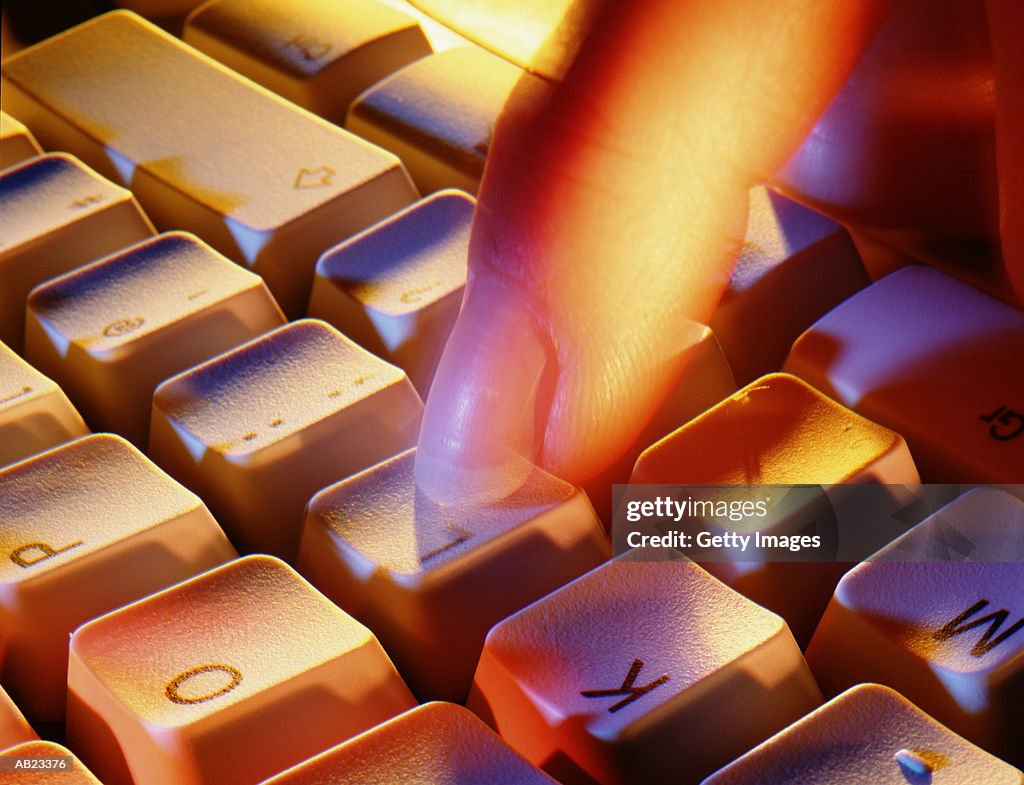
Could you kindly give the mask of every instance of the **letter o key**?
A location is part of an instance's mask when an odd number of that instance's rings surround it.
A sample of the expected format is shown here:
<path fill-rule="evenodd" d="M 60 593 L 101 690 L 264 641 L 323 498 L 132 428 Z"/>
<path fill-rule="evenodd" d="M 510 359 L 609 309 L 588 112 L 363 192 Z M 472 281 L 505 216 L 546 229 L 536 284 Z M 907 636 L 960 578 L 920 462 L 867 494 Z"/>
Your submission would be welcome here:
<path fill-rule="evenodd" d="M 165 696 L 174 703 L 181 705 L 191 705 L 206 702 L 229 692 L 239 685 L 242 679 L 242 672 L 233 666 L 222 664 L 206 664 L 185 670 L 173 678 L 165 688 Z M 229 676 L 229 681 L 219 688 L 205 694 L 193 697 L 184 696 L 180 692 L 181 686 L 194 677 L 204 673 L 210 673 L 219 671 Z"/>

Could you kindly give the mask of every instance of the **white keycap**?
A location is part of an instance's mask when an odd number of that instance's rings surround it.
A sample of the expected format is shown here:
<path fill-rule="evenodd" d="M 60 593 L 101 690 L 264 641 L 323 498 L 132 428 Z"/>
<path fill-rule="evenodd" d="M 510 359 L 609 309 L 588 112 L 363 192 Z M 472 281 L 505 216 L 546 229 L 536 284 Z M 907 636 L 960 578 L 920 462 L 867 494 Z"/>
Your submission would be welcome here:
<path fill-rule="evenodd" d="M 66 748 L 58 744 L 46 741 L 35 741 L 16 746 L 0 753 L 0 758 L 21 758 L 21 761 L 0 761 L 0 777 L 5 785 L 102 785 L 82 763 Z M 48 757 L 49 761 L 36 761 L 37 768 L 32 768 L 29 760 Z"/>
<path fill-rule="evenodd" d="M 5 345 L 0 342 L 0 467 L 27 457 L 88 433 L 88 429 L 77 411 L 57 384 L 27 363 Z"/>
<path fill-rule="evenodd" d="M 705 780 L 703 785 L 845 785 L 864 782 L 873 785 L 1022 785 L 1024 774 L 952 733 L 897 693 L 880 685 L 866 684 L 851 689 Z"/>
<path fill-rule="evenodd" d="M 68 741 L 108 785 L 125 783 L 124 768 L 129 769 L 134 782 L 149 785 L 252 785 L 416 705 L 413 698 L 371 632 L 335 606 L 281 561 L 263 555 L 240 559 L 81 626 L 72 637 L 69 673 Z"/>
<path fill-rule="evenodd" d="M 0 340 L 17 351 L 21 350 L 25 316 L 25 301 L 32 288 L 48 279 L 151 236 L 155 232 L 131 193 L 101 177 L 73 157 L 49 153 L 0 174 Z"/>
<path fill-rule="evenodd" d="M 68 636 L 78 625 L 105 612 L 233 558 L 236 554 L 200 499 L 167 476 L 124 440 L 108 433 L 86 437 L 0 471 L 0 508 L 5 512 L 0 537 L 0 635 L 3 645 L 2 673 L 9 690 L 28 716 L 37 721 L 58 722 L 64 717 Z"/>
<path fill-rule="evenodd" d="M 317 263 L 308 315 L 329 322 L 371 352 L 404 369 L 419 393 L 425 398 L 445 344 L 459 310 L 466 278 L 469 236 L 475 200 L 459 191 L 440 191 L 325 253 Z"/>
<path fill-rule="evenodd" d="M 709 323 L 722 346 L 739 383 L 746 384 L 763 375 L 780 369 L 792 344 L 800 334 L 831 309 L 866 286 L 869 281 L 850 237 L 839 224 L 764 187 L 757 187 L 750 191 L 749 219 L 744 244 L 728 285 Z"/>
<path fill-rule="evenodd" d="M 0 685 L 0 750 L 18 744 L 35 740 L 37 736 L 24 717 L 21 712 L 8 695 Z M 3 653 L 2 644 L 0 642 L 0 658 Z"/>
<path fill-rule="evenodd" d="M 44 145 L 74 152 L 100 171 L 129 185 L 159 228 L 191 230 L 222 253 L 261 275 L 286 313 L 296 316 L 306 304 L 316 258 L 328 247 L 409 204 L 416 196 L 405 172 L 396 158 L 313 116 L 226 69 L 129 12 L 116 12 L 96 18 L 4 62 L 4 97 L 14 113 L 31 126 Z"/>
<path fill-rule="evenodd" d="M 153 391 L 160 381 L 283 324 L 285 320 L 261 278 L 233 263 L 190 234 L 168 232 L 39 286 L 28 300 L 25 357 L 60 383 L 97 430 L 115 431 L 142 448 L 148 436 Z"/>
<path fill-rule="evenodd" d="M 537 469 L 517 492 L 490 507 L 436 505 L 417 489 L 413 470 L 415 451 L 410 451 L 318 493 L 309 504 L 296 567 L 334 602 L 374 629 L 419 699 L 465 701 L 487 630 L 507 616 L 607 560 L 610 554 L 604 532 L 583 492 Z"/>
<path fill-rule="evenodd" d="M 213 58 L 297 104 L 338 124 L 343 123 L 347 107 L 360 93 L 406 65 L 433 52 L 423 32 L 413 18 L 375 0 L 291 0 L 286 6 L 272 0 L 216 0 L 204 4 L 189 17 L 184 32 L 184 40 Z"/>
<path fill-rule="evenodd" d="M 345 128 L 398 155 L 405 164 L 420 190 L 425 194 L 445 188 L 456 188 L 473 194 L 477 192 L 496 119 L 513 88 L 521 78 L 534 79 L 516 66 L 482 49 L 464 47 L 451 49 L 416 61 L 361 95 L 349 109 Z"/>
<path fill-rule="evenodd" d="M 7 168 L 42 153 L 41 149 L 29 130 L 20 122 L 5 112 L 0 111 L 0 169 Z"/>
<path fill-rule="evenodd" d="M 909 267 L 881 279 L 822 318 L 795 343 L 783 369 L 800 376 L 841 403 L 905 436 L 925 482 L 1024 483 L 1024 313 L 931 268 Z"/>
<path fill-rule="evenodd" d="M 149 452 L 162 467 L 204 498 L 238 549 L 293 557 L 306 503 L 319 489 L 414 446 L 423 405 L 402 371 L 365 351 L 323 322 L 301 319 L 165 382 L 156 390 Z"/>
<path fill-rule="evenodd" d="M 609 562 L 496 625 L 488 635 L 467 706 L 495 727 L 510 745 L 561 782 L 631 785 L 691 784 L 810 711 L 821 702 L 818 690 L 784 621 L 726 587 L 690 561 L 638 561 L 635 554 Z M 684 760 L 674 753 L 685 748 Z"/>
<path fill-rule="evenodd" d="M 808 659 L 825 692 L 832 694 L 860 681 L 877 681 L 892 686 L 951 729 L 992 752 L 1019 762 L 1024 760 L 1024 749 L 1021 745 L 1024 711 L 1019 700 L 1019 685 L 1024 679 L 1024 501 L 996 489 L 973 489 L 937 512 L 842 579 L 808 650 Z"/>

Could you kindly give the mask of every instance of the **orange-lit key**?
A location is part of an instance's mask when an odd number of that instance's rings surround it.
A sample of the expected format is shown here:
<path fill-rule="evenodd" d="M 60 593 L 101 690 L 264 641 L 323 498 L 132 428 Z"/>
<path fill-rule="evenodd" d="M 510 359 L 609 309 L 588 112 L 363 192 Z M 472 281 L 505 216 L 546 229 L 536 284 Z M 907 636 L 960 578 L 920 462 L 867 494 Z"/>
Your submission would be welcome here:
<path fill-rule="evenodd" d="M 429 703 L 407 712 L 336 748 L 269 780 L 265 785 L 365 785 L 369 783 L 392 785 L 419 783 L 434 785 L 558 785 L 552 779 L 519 756 L 473 714 L 462 707 L 446 703 Z"/>
<path fill-rule="evenodd" d="M 0 466 L 14 462 L 90 432 L 81 417 L 59 387 L 0 342 Z"/>
<path fill-rule="evenodd" d="M 1024 710 L 1019 697 L 1024 678 L 1024 501 L 997 489 L 979 487 L 945 506 L 842 579 L 808 650 L 808 659 L 824 690 L 832 694 L 860 681 L 877 681 L 892 686 L 950 728 L 993 753 L 1024 764 Z"/>
<path fill-rule="evenodd" d="M 364 351 L 324 322 L 301 319 L 163 383 L 155 393 L 150 452 L 155 461 L 204 498 L 239 550 L 293 557 L 306 503 L 319 489 L 414 446 L 423 405 L 402 371 Z"/>
<path fill-rule="evenodd" d="M 785 622 L 727 587 L 690 561 L 654 561 L 656 552 L 646 551 L 642 562 L 637 553 L 609 562 L 495 626 L 487 638 L 467 706 L 491 723 L 518 752 L 563 783 L 635 784 L 696 783 L 701 778 L 816 707 L 821 697 Z"/>
<path fill-rule="evenodd" d="M 925 482 L 1024 483 L 1024 313 L 931 268 L 913 267 L 902 269 L 878 281 L 825 316 L 795 343 L 783 369 L 799 376 L 861 414 L 904 434 Z"/>
<path fill-rule="evenodd" d="M 0 169 L 7 168 L 42 153 L 41 149 L 29 130 L 20 122 L 5 112 L 0 111 Z"/>
<path fill-rule="evenodd" d="M 69 673 L 68 739 L 107 785 L 126 785 L 128 770 L 135 782 L 150 785 L 252 785 L 416 705 L 413 698 L 371 632 L 342 611 L 278 559 L 254 555 L 236 561 L 82 626 L 72 637 Z"/>
<path fill-rule="evenodd" d="M 217 60 L 284 97 L 334 122 L 342 123 L 348 106 L 360 93 L 402 67 L 433 52 L 423 32 L 413 18 L 375 0 L 347 0 L 343 3 L 326 0 L 291 0 L 285 6 L 271 0 L 216 0 L 206 3 L 188 18 L 184 33 L 184 40 Z"/>
<path fill-rule="evenodd" d="M 0 780 L 6 785 L 103 785 L 69 750 L 62 746 L 48 741 L 33 741 L 13 747 L 0 753 Z"/>
<path fill-rule="evenodd" d="M 851 689 L 748 753 L 704 781 L 703 785 L 848 785 L 855 782 L 876 785 L 1019 785 L 1024 783 L 1023 773 L 955 735 L 894 691 L 878 685 L 863 685 Z"/>
<path fill-rule="evenodd" d="M 129 192 L 104 179 L 72 157 L 60 154 L 48 154 L 30 160 L 0 174 L 0 334 L 0 340 L 17 351 L 21 351 L 25 314 L 25 301 L 31 289 L 44 281 L 152 235 L 154 229 Z"/>
<path fill-rule="evenodd" d="M 764 374 L 780 369 L 794 340 L 825 313 L 867 285 L 868 279 L 856 250 L 846 232 L 839 224 L 764 187 L 757 187 L 750 191 L 749 219 L 743 248 L 726 290 L 710 322 L 739 382 L 745 384 Z"/>
<path fill-rule="evenodd" d="M 438 506 L 415 488 L 414 451 L 410 451 L 318 493 L 310 503 L 296 567 L 333 601 L 374 629 L 419 699 L 465 700 L 487 631 L 498 621 L 606 560 L 610 555 L 604 532 L 583 492 L 537 469 L 515 494 L 490 507 Z"/>
<path fill-rule="evenodd" d="M 190 230 L 226 255 L 262 276 L 285 312 L 297 316 L 306 304 L 316 259 L 325 249 L 412 202 L 417 194 L 397 158 L 302 110 L 241 77 L 129 12 L 112 12 L 8 58 L 3 65 L 4 100 L 45 146 L 71 151 L 107 175 L 130 187 L 159 228 Z"/>
<path fill-rule="evenodd" d="M 326 320 L 371 352 L 404 369 L 417 390 L 425 398 L 442 351 L 458 312 L 466 279 L 469 235 L 475 200 L 460 191 L 444 191 L 435 194 L 324 254 L 317 264 L 308 315 Z"/>
<path fill-rule="evenodd" d="M 842 407 L 795 377 L 779 373 L 761 378 L 646 450 L 637 463 L 630 483 L 702 485 L 887 483 L 914 485 L 920 481 L 903 437 Z M 802 645 L 808 641 L 844 568 L 839 564 L 720 561 L 705 566 L 733 588 L 783 616 Z M 776 522 L 780 533 L 800 530 L 820 512 L 820 505 L 813 502 Z M 736 524 L 739 532 L 750 523 Z M 749 522 L 760 526 L 760 518 Z"/>
<path fill-rule="evenodd" d="M 0 750 L 24 742 L 35 740 L 37 736 L 20 711 L 2 687 L 0 687 Z M 2 656 L 2 643 L 0 643 L 0 656 Z"/>
<path fill-rule="evenodd" d="M 226 259 L 193 236 L 183 233 L 169 233 L 153 238 L 38 287 L 28 301 L 25 357 L 60 383 L 96 430 L 115 431 L 143 448 L 148 435 L 153 392 L 160 381 L 283 324 L 285 319 L 260 278 Z"/>
<path fill-rule="evenodd" d="M 416 61 L 362 94 L 350 107 L 345 125 L 349 130 L 399 155 L 422 193 L 428 193 L 445 188 L 456 188 L 475 194 L 478 188 L 496 119 L 513 88 L 520 79 L 536 79 L 507 61 L 487 51 L 474 47 L 460 47 L 435 54 Z"/>
<path fill-rule="evenodd" d="M 0 638 L 3 645 L 2 671 L 5 684 L 28 716 L 37 721 L 58 722 L 64 717 L 68 634 L 84 621 L 233 558 L 236 554 L 200 499 L 167 476 L 124 440 L 107 433 L 82 438 L 0 471 L 0 509 L 4 510 L 0 539 Z"/>

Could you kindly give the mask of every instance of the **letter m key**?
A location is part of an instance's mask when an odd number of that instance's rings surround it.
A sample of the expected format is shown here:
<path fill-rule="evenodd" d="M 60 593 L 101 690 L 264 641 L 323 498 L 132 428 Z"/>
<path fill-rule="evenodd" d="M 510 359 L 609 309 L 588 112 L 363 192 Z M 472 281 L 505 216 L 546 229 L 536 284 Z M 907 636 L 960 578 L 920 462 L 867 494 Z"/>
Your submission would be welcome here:
<path fill-rule="evenodd" d="M 1000 633 L 1000 629 L 1009 616 L 1009 611 L 1002 609 L 977 618 L 971 621 L 972 617 L 983 610 L 990 602 L 986 599 L 982 599 L 935 632 L 932 637 L 938 641 L 945 641 L 978 627 L 987 626 L 980 638 L 970 649 L 970 654 L 976 657 L 980 657 L 990 652 L 993 648 L 1024 628 L 1024 617 Z"/>

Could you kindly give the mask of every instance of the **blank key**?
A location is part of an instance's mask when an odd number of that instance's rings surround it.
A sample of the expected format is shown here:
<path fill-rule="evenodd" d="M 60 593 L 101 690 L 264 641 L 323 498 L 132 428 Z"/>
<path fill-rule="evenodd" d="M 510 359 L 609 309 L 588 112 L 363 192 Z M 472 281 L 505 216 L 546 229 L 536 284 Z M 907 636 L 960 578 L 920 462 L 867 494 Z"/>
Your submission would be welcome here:
<path fill-rule="evenodd" d="M 4 689 L 0 686 L 0 750 L 20 743 L 35 740 L 37 737 L 17 706 L 13 702 Z"/>
<path fill-rule="evenodd" d="M 892 686 L 951 729 L 996 754 L 1024 763 L 1024 749 L 1021 745 L 1024 711 L 1020 699 L 1024 676 L 1024 501 L 1000 490 L 985 488 L 971 491 L 947 505 L 842 579 L 808 650 L 808 659 L 825 692 L 834 693 L 860 681 L 877 681 Z"/>
<path fill-rule="evenodd" d="M 854 687 L 704 781 L 703 785 L 846 785 L 863 782 L 874 785 L 1022 785 L 1024 774 L 949 731 L 894 691 L 874 684 Z"/>
<path fill-rule="evenodd" d="M 21 352 L 25 313 L 25 301 L 32 288 L 48 279 L 153 235 L 152 226 L 135 201 L 131 193 L 100 176 L 71 156 L 49 153 L 0 174 L 0 340 Z"/>
<path fill-rule="evenodd" d="M 206 500 L 236 546 L 244 552 L 262 552 L 291 558 L 295 552 L 305 504 L 319 489 L 414 446 L 423 405 L 402 371 L 365 351 L 323 322 L 303 320 L 282 327 L 162 384 L 155 393 L 150 448 L 154 460 Z"/>
<path fill-rule="evenodd" d="M 492 724 L 515 750 L 565 784 L 691 784 L 819 705 L 819 692 L 783 620 L 739 595 L 690 561 L 638 561 L 635 556 L 609 562 L 497 625 L 488 635 L 467 706 Z"/>
<path fill-rule="evenodd" d="M 308 312 L 311 317 L 324 319 L 370 351 L 404 369 L 424 399 L 459 309 L 467 273 L 468 244 L 475 200 L 459 191 L 443 191 L 431 196 L 325 253 L 318 262 Z"/>
<path fill-rule="evenodd" d="M 583 492 L 537 469 L 522 487 L 512 495 L 489 507 L 437 505 L 416 488 L 413 450 L 324 490 L 310 501 L 297 563 L 298 569 L 335 602 L 374 629 L 419 699 L 465 700 L 487 630 L 507 616 L 606 560 L 610 555 L 603 530 Z"/>
<path fill-rule="evenodd" d="M 801 377 L 850 408 L 905 435 L 925 482 L 1024 482 L 1024 313 L 931 268 L 908 267 L 881 279 L 822 318 L 795 343 L 783 369 Z"/>
<path fill-rule="evenodd" d="M 396 158 L 313 116 L 226 69 L 128 11 L 99 17 L 6 60 L 3 69 L 4 98 L 13 112 L 32 127 L 43 144 L 75 153 L 105 174 L 130 187 L 159 228 L 191 230 L 221 252 L 262 276 L 287 314 L 298 315 L 306 303 L 316 259 L 324 249 L 412 202 L 416 193 Z"/>
<path fill-rule="evenodd" d="M 187 578 L 236 556 L 234 551 L 200 499 L 167 476 L 124 440 L 112 435 L 91 435 L 0 471 L 0 507 L 5 513 L 0 535 L 0 647 L 3 680 L 28 716 L 37 721 L 57 722 L 64 718 L 68 636 L 79 624 L 123 604 Z"/>
<path fill-rule="evenodd" d="M 219 61 L 299 105 L 340 124 L 350 103 L 363 91 L 409 63 L 433 52 L 422 30 L 413 18 L 376 0 L 348 0 L 339 3 L 328 0 L 292 0 L 285 6 L 271 0 L 218 0 L 206 3 L 187 19 L 183 40 Z"/>
<path fill-rule="evenodd" d="M 530 764 L 512 750 L 473 714 L 462 707 L 446 703 L 429 703 L 407 712 L 379 726 L 359 737 L 268 781 L 266 785 L 364 785 L 372 783 L 383 785 L 427 784 L 432 785 L 556 785 L 555 781 Z"/>
<path fill-rule="evenodd" d="M 58 744 L 46 741 L 34 741 L 15 746 L 0 753 L 0 758 L 22 758 L 21 762 L 0 760 L 0 779 L 7 785 L 103 785 L 68 749 Z M 40 758 L 51 759 L 47 761 L 35 761 L 36 769 L 30 761 Z"/>
<path fill-rule="evenodd" d="M 41 149 L 29 130 L 20 122 L 5 112 L 0 111 L 0 169 L 7 168 L 42 153 Z"/>
<path fill-rule="evenodd" d="M 335 606 L 281 561 L 261 555 L 235 561 L 78 628 L 71 642 L 67 739 L 107 785 L 127 785 L 132 781 L 149 785 L 252 785 L 416 705 L 413 698 L 371 632 Z"/>
<path fill-rule="evenodd" d="M 285 319 L 260 278 L 236 265 L 193 236 L 180 232 L 161 235 L 42 285 L 33 292 L 28 305 L 26 357 L 60 383 L 96 430 L 116 431 L 142 448 L 147 440 L 154 388 L 164 379 L 283 324 Z"/>
<path fill-rule="evenodd" d="M 77 411 L 57 384 L 34 368 L 0 342 L 0 467 L 27 457 L 88 433 L 88 429 Z"/>
<path fill-rule="evenodd" d="M 475 194 L 478 188 L 496 119 L 512 90 L 521 78 L 537 79 L 492 53 L 473 47 L 458 47 L 426 57 L 406 67 L 361 95 L 349 109 L 345 128 L 398 155 L 408 168 L 420 190 L 427 193 L 446 188 L 455 188 Z"/>

